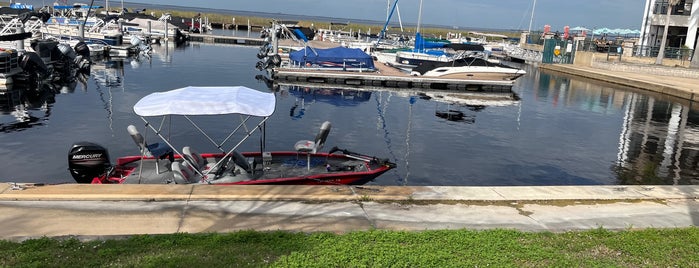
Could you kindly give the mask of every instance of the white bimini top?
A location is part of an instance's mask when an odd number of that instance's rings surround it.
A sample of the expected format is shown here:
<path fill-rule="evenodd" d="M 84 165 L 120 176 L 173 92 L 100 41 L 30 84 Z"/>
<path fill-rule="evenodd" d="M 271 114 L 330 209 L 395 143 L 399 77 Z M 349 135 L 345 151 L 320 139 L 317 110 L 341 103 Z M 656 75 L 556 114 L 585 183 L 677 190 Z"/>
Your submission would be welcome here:
<path fill-rule="evenodd" d="M 188 87 L 176 89 L 164 92 L 152 93 L 144 97 L 135 104 L 133 108 L 134 112 L 140 116 L 186 115 L 210 115 L 239 114 L 262 117 L 267 117 L 272 115 L 275 109 L 276 99 L 274 93 L 267 93 L 242 86 L 228 87 L 208 87 L 188 86 Z"/>

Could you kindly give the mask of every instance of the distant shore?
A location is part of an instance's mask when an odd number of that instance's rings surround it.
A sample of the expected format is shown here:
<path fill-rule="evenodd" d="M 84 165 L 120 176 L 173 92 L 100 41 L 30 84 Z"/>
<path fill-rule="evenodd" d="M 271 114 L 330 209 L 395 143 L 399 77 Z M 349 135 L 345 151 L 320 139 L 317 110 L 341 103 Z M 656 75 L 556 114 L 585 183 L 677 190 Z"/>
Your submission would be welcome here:
<path fill-rule="evenodd" d="M 323 16 L 302 15 L 234 10 L 225 10 L 202 7 L 189 7 L 170 5 L 124 2 L 124 7 L 130 12 L 145 10 L 146 15 L 152 13 L 157 18 L 163 13 L 169 13 L 177 17 L 194 17 L 200 13 L 203 18 L 208 18 L 210 23 L 218 23 L 247 25 L 249 21 L 252 26 L 268 27 L 271 19 L 285 21 L 298 21 L 300 26 L 322 29 L 330 28 L 331 24 L 347 24 L 338 28 L 352 29 L 355 31 L 359 29 L 363 32 L 379 33 L 383 27 L 385 21 L 347 18 L 335 18 Z M 461 33 L 466 34 L 472 31 L 501 34 L 518 38 L 521 30 L 509 29 L 463 28 L 456 29 L 452 26 L 423 24 L 421 33 L 426 36 L 439 37 L 445 37 L 447 33 Z M 28 0 L 21 3 L 34 5 L 35 10 L 43 6 L 54 4 L 49 1 Z M 403 26 L 404 34 L 414 34 L 417 24 L 406 22 Z M 112 10 L 121 8 L 121 3 L 112 1 L 109 6 Z M 396 22 L 391 22 L 388 27 L 395 29 L 401 26 Z M 94 1 L 94 5 L 105 6 L 105 0 Z M 9 7 L 9 2 L 0 0 L 0 5 Z M 393 34 L 397 31 L 389 29 Z"/>

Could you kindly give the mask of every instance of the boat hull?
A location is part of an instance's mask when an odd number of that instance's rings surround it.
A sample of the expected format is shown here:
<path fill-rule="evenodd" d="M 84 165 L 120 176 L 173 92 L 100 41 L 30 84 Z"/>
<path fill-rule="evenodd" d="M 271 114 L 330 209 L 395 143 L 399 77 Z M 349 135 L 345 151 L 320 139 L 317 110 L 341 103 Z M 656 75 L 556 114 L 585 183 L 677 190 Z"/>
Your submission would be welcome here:
<path fill-rule="evenodd" d="M 436 77 L 448 79 L 480 80 L 497 81 L 507 81 L 514 80 L 525 74 L 521 72 L 496 72 L 485 70 L 472 70 L 464 69 L 462 70 L 457 70 L 449 71 L 441 73 L 435 72 L 429 72 L 423 75 L 423 77 Z"/>
<path fill-rule="evenodd" d="M 258 152 L 242 153 L 244 160 L 249 163 L 250 167 L 247 171 L 236 164 L 217 175 L 214 167 L 208 171 L 202 171 L 203 176 L 194 181 L 188 181 L 184 183 L 199 184 L 230 185 L 280 184 L 287 185 L 359 185 L 367 183 L 396 166 L 388 161 L 364 156 L 350 156 L 342 154 L 330 154 L 324 153 L 308 154 L 300 152 L 275 152 L 262 154 Z M 177 180 L 167 159 L 157 159 L 152 157 L 130 156 L 117 159 L 117 164 L 109 174 L 92 179 L 92 184 L 162 184 L 183 183 Z M 223 158 L 224 154 L 201 154 L 208 163 L 214 163 Z M 174 155 L 174 162 L 183 162 L 184 158 L 179 155 Z"/>

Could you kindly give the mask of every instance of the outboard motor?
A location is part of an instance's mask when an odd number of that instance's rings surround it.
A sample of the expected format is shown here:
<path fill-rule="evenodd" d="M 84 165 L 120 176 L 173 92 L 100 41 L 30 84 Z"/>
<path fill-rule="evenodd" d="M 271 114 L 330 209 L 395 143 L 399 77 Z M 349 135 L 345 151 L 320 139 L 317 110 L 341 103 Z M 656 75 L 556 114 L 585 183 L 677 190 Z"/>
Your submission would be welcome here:
<path fill-rule="evenodd" d="M 133 35 L 132 37 L 131 35 L 130 41 L 131 45 L 135 46 L 139 46 L 143 41 L 142 39 L 137 36 Z"/>
<path fill-rule="evenodd" d="M 280 55 L 276 54 L 271 57 L 272 63 L 275 67 L 279 67 L 281 64 L 282 60 Z"/>
<path fill-rule="evenodd" d="M 134 35 L 135 36 L 131 36 L 130 42 L 132 46 L 137 47 L 139 48 L 140 52 L 148 54 L 150 54 L 150 53 L 152 49 L 148 41 L 147 43 L 144 38 Z"/>
<path fill-rule="evenodd" d="M 104 175 L 111 167 L 108 151 L 103 147 L 97 144 L 89 142 L 78 142 L 73 145 L 68 155 L 69 167 L 70 173 L 77 183 L 91 183 L 94 178 Z"/>
<path fill-rule="evenodd" d="M 85 42 L 81 41 L 75 45 L 74 50 L 77 55 L 75 59 L 75 64 L 78 68 L 78 70 L 82 72 L 87 71 L 89 72 L 89 68 L 91 64 L 90 51 L 89 47 L 88 46 Z"/>
<path fill-rule="evenodd" d="M 76 56 L 77 56 L 75 50 L 67 44 L 63 43 L 59 43 L 57 46 L 58 50 L 60 51 L 62 55 L 71 60 L 75 60 Z"/>
<path fill-rule="evenodd" d="M 80 41 L 82 42 L 78 42 L 75 46 L 74 49 L 77 54 L 77 55 L 81 56 L 86 59 L 89 59 L 90 57 L 90 50 L 86 42 Z"/>
<path fill-rule="evenodd" d="M 19 64 L 23 71 L 30 73 L 37 73 L 43 77 L 47 76 L 49 73 L 49 69 L 38 54 L 34 52 L 26 52 L 20 56 Z"/>

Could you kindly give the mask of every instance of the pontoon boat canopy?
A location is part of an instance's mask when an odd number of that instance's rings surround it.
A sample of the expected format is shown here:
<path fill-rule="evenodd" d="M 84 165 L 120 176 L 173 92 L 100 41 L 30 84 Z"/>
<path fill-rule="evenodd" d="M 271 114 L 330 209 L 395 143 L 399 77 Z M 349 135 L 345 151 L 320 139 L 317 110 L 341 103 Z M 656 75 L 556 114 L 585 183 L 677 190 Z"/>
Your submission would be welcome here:
<path fill-rule="evenodd" d="M 241 86 L 231 87 L 206 87 L 188 86 L 188 87 L 162 92 L 152 93 L 144 97 L 135 104 L 133 108 L 135 113 L 140 116 L 185 115 L 206 115 L 239 114 L 262 117 L 266 117 L 272 115 L 275 109 L 275 103 L 276 99 L 273 93 L 267 93 Z"/>

